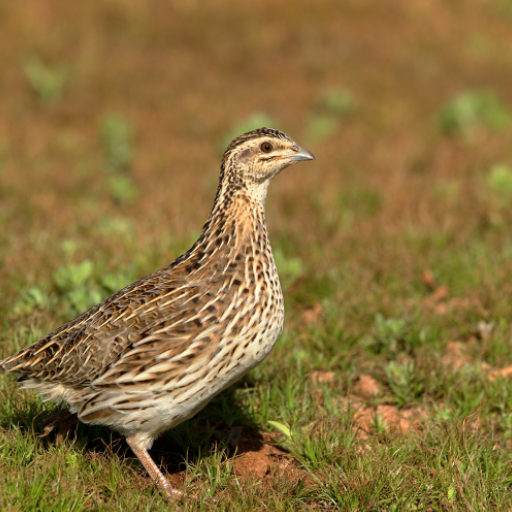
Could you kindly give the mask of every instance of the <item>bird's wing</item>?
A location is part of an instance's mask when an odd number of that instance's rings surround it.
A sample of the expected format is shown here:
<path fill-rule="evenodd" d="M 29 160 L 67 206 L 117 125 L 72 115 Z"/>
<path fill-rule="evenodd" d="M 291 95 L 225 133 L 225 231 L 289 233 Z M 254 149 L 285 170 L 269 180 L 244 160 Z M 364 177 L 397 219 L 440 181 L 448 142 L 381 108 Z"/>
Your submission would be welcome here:
<path fill-rule="evenodd" d="M 167 269 L 163 269 L 116 293 L 80 316 L 45 337 L 31 346 L 0 362 L 5 371 L 24 374 L 29 379 L 62 384 L 67 387 L 80 387 L 88 384 L 100 389 L 114 386 L 129 387 L 134 390 L 140 386 L 146 386 L 153 380 L 163 382 L 161 376 L 166 372 L 166 381 L 180 374 L 183 363 L 191 364 L 193 359 L 200 353 L 204 355 L 215 348 L 211 342 L 222 328 L 219 319 L 225 304 L 229 304 L 228 292 L 213 279 L 190 282 L 187 278 Z"/>

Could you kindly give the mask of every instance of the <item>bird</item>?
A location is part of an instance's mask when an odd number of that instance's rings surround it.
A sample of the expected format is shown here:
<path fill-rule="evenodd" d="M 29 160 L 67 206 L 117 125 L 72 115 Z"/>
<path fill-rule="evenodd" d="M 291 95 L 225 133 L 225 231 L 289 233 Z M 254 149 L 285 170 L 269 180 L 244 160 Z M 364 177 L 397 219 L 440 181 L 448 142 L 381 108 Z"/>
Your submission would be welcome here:
<path fill-rule="evenodd" d="M 170 498 L 183 497 L 183 493 L 172 486 L 148 453 L 156 437 L 195 415 L 215 396 L 245 375 L 268 355 L 282 332 L 284 319 L 284 300 L 267 230 L 264 205 L 269 182 L 288 166 L 302 161 L 315 160 L 313 154 L 300 146 L 287 134 L 277 129 L 264 127 L 240 135 L 229 144 L 222 157 L 218 187 L 211 212 L 196 242 L 173 262 L 124 288 L 30 346 L 0 361 L 0 368 L 5 373 L 21 374 L 20 381 L 22 388 L 33 389 L 44 399 L 67 404 L 66 418 L 73 414 L 84 424 L 107 426 L 121 434 L 160 490 Z M 48 431 L 59 422 L 58 418 L 49 422 Z"/>

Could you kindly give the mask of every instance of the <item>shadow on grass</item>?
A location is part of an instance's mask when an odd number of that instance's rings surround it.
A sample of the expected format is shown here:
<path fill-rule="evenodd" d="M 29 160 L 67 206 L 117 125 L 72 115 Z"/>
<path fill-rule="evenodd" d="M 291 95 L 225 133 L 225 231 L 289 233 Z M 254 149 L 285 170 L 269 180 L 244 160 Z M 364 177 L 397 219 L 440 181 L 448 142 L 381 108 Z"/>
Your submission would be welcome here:
<path fill-rule="evenodd" d="M 181 474 L 182 484 L 187 464 L 197 466 L 200 461 L 220 452 L 231 458 L 239 451 L 238 443 L 250 439 L 251 445 L 258 449 L 263 445 L 263 438 L 258 432 L 258 428 L 247 411 L 235 399 L 235 386 L 231 387 L 216 397 L 202 410 L 191 419 L 164 433 L 156 439 L 150 453 L 153 459 L 170 476 Z M 15 392 L 0 407 L 0 428 L 7 430 L 20 430 L 34 433 L 45 448 L 62 442 L 63 433 L 58 426 L 45 437 L 40 437 L 44 430 L 44 420 L 49 416 L 66 408 L 61 406 L 49 407 L 38 399 L 34 399 L 30 392 Z M 83 451 L 84 455 L 117 456 L 122 463 L 136 460 L 135 456 L 128 446 L 123 436 L 106 427 L 78 422 L 63 435 L 77 448 Z M 0 395 L 0 399 L 6 398 L 8 391 L 4 390 Z"/>

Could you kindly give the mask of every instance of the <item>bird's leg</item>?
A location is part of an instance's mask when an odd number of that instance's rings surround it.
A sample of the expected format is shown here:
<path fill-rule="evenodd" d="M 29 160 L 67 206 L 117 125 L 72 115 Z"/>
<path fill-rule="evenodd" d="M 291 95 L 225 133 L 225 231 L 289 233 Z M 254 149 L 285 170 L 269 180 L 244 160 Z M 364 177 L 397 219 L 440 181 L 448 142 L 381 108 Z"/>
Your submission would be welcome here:
<path fill-rule="evenodd" d="M 68 410 L 64 410 L 52 414 L 43 420 L 44 429 L 44 433 L 39 436 L 41 438 L 48 436 L 58 424 L 60 427 L 58 436 L 62 439 L 69 429 L 70 426 L 78 421 L 76 415 L 72 413 Z"/>
<path fill-rule="evenodd" d="M 175 489 L 163 474 L 152 459 L 147 450 L 134 447 L 134 441 L 126 437 L 126 440 L 131 449 L 141 462 L 151 477 L 155 482 L 158 488 L 166 494 L 170 498 L 180 498 L 185 496 L 184 493 Z"/>
<path fill-rule="evenodd" d="M 70 417 L 62 421 L 59 425 L 59 431 L 56 437 L 56 441 L 58 445 L 61 445 L 64 439 L 69 432 L 70 428 L 74 425 L 78 423 L 78 419 L 76 414 L 71 414 Z M 75 438 L 76 440 L 76 435 Z"/>

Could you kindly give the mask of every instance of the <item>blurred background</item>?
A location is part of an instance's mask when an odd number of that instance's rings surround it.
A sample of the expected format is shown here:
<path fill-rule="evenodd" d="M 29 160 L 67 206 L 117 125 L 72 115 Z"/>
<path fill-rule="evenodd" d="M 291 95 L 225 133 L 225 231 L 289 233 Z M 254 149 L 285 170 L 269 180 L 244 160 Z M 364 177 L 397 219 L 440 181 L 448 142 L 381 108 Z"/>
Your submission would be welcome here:
<path fill-rule="evenodd" d="M 300 510 L 512 510 L 510 470 L 512 387 L 496 376 L 512 375 L 512 239 L 512 3 L 508 0 L 296 0 L 292 1 L 106 0 L 0 0 L 0 359 L 29 344 L 131 282 L 173 261 L 195 241 L 214 201 L 222 152 L 232 138 L 262 125 L 282 129 L 316 156 L 316 161 L 288 168 L 271 183 L 267 203 L 267 221 L 286 302 L 285 330 L 271 355 L 237 386 L 218 396 L 197 418 L 172 431 L 157 445 L 155 461 L 169 457 L 185 481 L 184 459 L 200 470 L 190 472 L 203 497 L 224 488 L 224 501 L 200 501 L 196 504 L 232 510 L 230 488 L 241 510 L 296 510 L 304 495 L 313 500 Z M 152 485 L 144 470 L 126 472 L 130 460 L 111 464 L 111 432 L 83 425 L 65 450 L 37 439 L 38 421 L 51 410 L 5 378 L 0 389 L 1 509 L 49 509 L 87 506 L 153 510 L 159 493 L 140 493 Z M 257 476 L 271 482 L 253 503 L 234 478 L 222 453 L 231 457 L 244 428 L 263 432 L 267 443 L 277 444 L 269 431 L 279 430 L 287 439 L 277 438 L 302 470 L 282 488 L 272 483 L 273 457 L 263 456 L 263 468 Z M 304 470 L 314 475 L 314 490 L 303 488 Z M 235 476 L 243 464 L 243 456 L 234 459 Z M 256 459 L 246 458 L 250 474 Z"/>
<path fill-rule="evenodd" d="M 76 2 L 39 0 L 16 2 L 0 0 L 1 63 L 0 86 L 0 266 L 5 311 L 30 315 L 54 301 L 54 325 L 128 282 L 173 260 L 194 241 L 208 215 L 216 189 L 220 158 L 227 143 L 242 132 L 265 125 L 282 129 L 317 156 L 316 163 L 291 168 L 272 183 L 266 211 L 276 257 L 292 311 L 326 310 L 326 300 L 345 320 L 363 320 L 355 330 L 372 323 L 377 311 L 399 315 L 440 281 L 448 283 L 453 294 L 465 294 L 478 287 L 477 298 L 458 307 L 448 326 L 458 329 L 463 314 L 485 316 L 508 272 L 510 205 L 512 197 L 512 7 L 504 0 L 430 0 L 374 2 L 368 0 L 266 1 L 253 2 L 177 0 Z M 465 272 L 465 260 L 476 264 Z M 40 329 L 50 327 L 47 315 Z"/>

